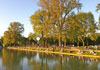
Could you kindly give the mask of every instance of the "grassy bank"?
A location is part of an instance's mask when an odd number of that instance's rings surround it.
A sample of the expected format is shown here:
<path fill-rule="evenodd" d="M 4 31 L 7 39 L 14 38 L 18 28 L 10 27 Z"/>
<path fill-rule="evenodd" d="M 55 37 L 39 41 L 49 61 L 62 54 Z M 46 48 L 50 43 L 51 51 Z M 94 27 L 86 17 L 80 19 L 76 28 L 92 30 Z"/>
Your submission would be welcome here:
<path fill-rule="evenodd" d="M 64 55 L 77 56 L 78 56 L 92 58 L 100 58 L 100 51 L 98 50 L 88 50 L 84 49 L 84 50 L 77 48 L 43 48 L 37 47 L 39 48 L 35 47 L 8 47 L 7 49 L 20 51 L 24 51 L 35 52 L 39 52 L 50 53 Z"/>

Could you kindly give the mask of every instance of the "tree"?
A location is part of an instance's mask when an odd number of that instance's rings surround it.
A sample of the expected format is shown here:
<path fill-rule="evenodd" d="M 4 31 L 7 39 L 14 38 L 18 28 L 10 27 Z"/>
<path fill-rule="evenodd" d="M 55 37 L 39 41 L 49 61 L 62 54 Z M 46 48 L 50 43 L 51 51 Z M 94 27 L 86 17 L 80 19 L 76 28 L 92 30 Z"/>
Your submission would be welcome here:
<path fill-rule="evenodd" d="M 10 23 L 10 25 L 7 31 L 4 32 L 4 38 L 3 36 L 4 40 L 3 44 L 4 46 L 14 44 L 12 45 L 18 44 L 18 43 L 20 40 L 22 34 L 24 30 L 23 24 L 22 24 L 18 22 L 14 22 Z"/>
<path fill-rule="evenodd" d="M 47 15 L 49 19 L 48 23 L 49 21 L 50 24 L 48 25 L 52 26 L 54 26 L 50 29 L 55 31 L 53 31 L 54 33 L 55 35 L 55 32 L 59 40 L 59 46 L 61 46 L 62 36 L 62 31 L 63 27 L 66 22 L 66 18 L 70 15 L 75 8 L 79 8 L 80 2 L 79 4 L 79 0 L 40 0 L 39 5 L 41 8 L 41 9 L 46 11 L 47 13 L 46 17 Z"/>
<path fill-rule="evenodd" d="M 98 12 L 100 9 L 100 4 L 99 4 L 95 7 L 97 8 L 96 11 Z"/>
<path fill-rule="evenodd" d="M 18 42 L 18 45 L 21 46 L 26 46 L 27 44 L 28 38 L 27 38 L 23 36 L 21 36 Z"/>
<path fill-rule="evenodd" d="M 30 33 L 28 36 L 29 40 L 32 40 L 30 39 L 36 40 L 37 37 L 36 34 Z"/>
<path fill-rule="evenodd" d="M 28 40 L 29 38 L 31 45 L 32 43 L 33 40 L 35 45 L 37 41 L 37 35 L 32 33 L 31 32 L 28 36 Z"/>
<path fill-rule="evenodd" d="M 100 4 L 99 4 L 95 7 L 97 8 L 96 11 L 98 12 L 100 9 Z M 98 24 L 99 22 L 98 26 L 99 31 L 100 29 L 100 15 L 99 17 L 99 21 Z"/>
<path fill-rule="evenodd" d="M 98 28 L 99 31 L 100 29 L 100 15 L 99 17 Z"/>
<path fill-rule="evenodd" d="M 79 28 L 81 27 L 79 23 L 76 15 L 74 15 L 76 14 L 72 15 L 67 18 L 68 22 L 66 23 L 68 31 L 67 34 L 68 34 L 68 38 L 72 43 L 77 42 L 77 46 L 79 46 L 80 38 L 80 33 L 81 35 Z"/>
<path fill-rule="evenodd" d="M 0 46 L 3 46 L 3 37 L 1 37 L 0 40 Z"/>
<path fill-rule="evenodd" d="M 50 35 L 48 33 L 50 29 L 48 24 L 47 21 L 47 17 L 46 19 L 47 15 L 46 17 L 46 11 L 43 11 L 39 10 L 35 12 L 30 18 L 31 23 L 33 26 L 34 34 L 40 37 L 42 42 L 42 46 L 44 46 L 45 38 L 48 36 L 46 35 Z"/>
<path fill-rule="evenodd" d="M 12 43 L 11 38 L 12 40 L 11 35 L 9 31 L 5 31 L 4 34 L 3 39 L 4 37 L 3 46 L 6 46 Z"/>
<path fill-rule="evenodd" d="M 82 13 L 78 13 L 77 16 L 78 21 L 80 26 L 79 30 L 81 34 L 80 35 L 80 39 L 82 40 L 83 44 L 83 46 L 85 46 L 85 42 L 84 42 L 86 37 L 88 37 L 92 40 L 95 40 L 97 36 L 95 35 L 97 28 L 96 23 L 95 23 L 93 14 L 90 12 L 86 13 L 80 12 Z"/>

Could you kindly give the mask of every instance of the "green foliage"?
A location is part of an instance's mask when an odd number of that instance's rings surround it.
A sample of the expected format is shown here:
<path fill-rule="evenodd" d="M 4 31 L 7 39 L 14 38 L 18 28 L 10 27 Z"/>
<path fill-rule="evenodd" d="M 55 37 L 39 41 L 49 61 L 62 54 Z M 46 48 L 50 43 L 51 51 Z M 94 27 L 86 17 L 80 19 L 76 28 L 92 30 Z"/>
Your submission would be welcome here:
<path fill-rule="evenodd" d="M 40 37 L 40 43 L 44 44 L 45 41 L 50 42 L 52 42 L 48 40 L 48 38 L 52 38 L 51 39 L 56 37 L 57 39 L 58 37 L 59 42 L 59 46 L 62 46 L 63 41 L 64 42 L 66 47 L 66 43 L 69 42 L 73 43 L 77 42 L 77 46 L 80 42 L 83 42 L 83 47 L 85 44 L 85 40 L 86 38 L 90 38 L 90 39 L 95 41 L 97 39 L 98 35 L 96 34 L 96 30 L 98 29 L 95 22 L 93 14 L 90 12 L 86 13 L 82 12 L 80 12 L 77 14 L 76 15 L 73 11 L 75 8 L 80 9 L 81 9 L 82 5 L 79 1 L 80 0 L 63 0 L 65 1 L 61 0 L 40 0 L 39 3 L 39 7 L 40 5 L 41 9 L 37 11 L 30 17 L 31 23 L 33 26 L 34 33 Z M 68 41 L 69 40 L 71 41 Z"/>
<path fill-rule="evenodd" d="M 96 11 L 98 12 L 100 9 L 100 4 L 99 4 L 95 7 L 97 8 Z"/>
<path fill-rule="evenodd" d="M 43 11 L 39 10 L 35 12 L 34 15 L 33 14 L 30 18 L 31 23 L 33 26 L 34 34 L 38 35 L 40 37 L 45 37 L 49 34 L 46 34 L 50 31 L 48 31 L 49 29 L 48 25 L 49 26 L 46 21 L 47 21 L 46 16 L 46 11 Z"/>
<path fill-rule="evenodd" d="M 96 45 L 100 45 L 100 35 L 99 35 L 95 43 Z"/>
<path fill-rule="evenodd" d="M 27 44 L 28 39 L 22 36 L 21 36 L 18 42 L 18 45 L 21 46 L 26 46 Z"/>
<path fill-rule="evenodd" d="M 13 22 L 11 23 L 10 24 L 10 25 L 7 31 L 4 32 L 4 37 L 3 35 L 4 41 L 3 42 L 3 46 L 11 45 L 18 44 L 18 43 L 20 40 L 22 36 L 20 35 L 23 33 L 24 29 L 23 25 L 21 23 L 17 22 Z"/>
<path fill-rule="evenodd" d="M 47 30 L 46 34 L 48 35 L 49 34 L 53 36 L 54 38 L 55 36 L 58 37 L 59 41 L 59 46 L 61 46 L 62 36 L 63 38 L 64 37 L 64 39 L 66 36 L 65 37 L 63 36 L 63 32 L 63 28 L 66 22 L 66 18 L 70 15 L 71 12 L 72 14 L 72 10 L 75 10 L 73 9 L 78 8 L 78 10 L 81 6 L 81 3 L 80 5 L 79 0 L 40 0 L 39 5 L 41 7 L 42 11 L 43 11 L 47 12 L 45 14 L 45 21 L 43 21 L 47 23 L 47 26 L 42 29 L 49 30 L 49 33 Z M 48 27 L 47 28 L 47 29 L 44 28 Z"/>
<path fill-rule="evenodd" d="M 99 17 L 99 21 L 97 27 L 98 25 L 98 30 L 100 30 L 100 15 Z"/>
<path fill-rule="evenodd" d="M 31 40 L 36 40 L 37 39 L 37 35 L 32 33 L 31 32 L 28 36 L 28 39 Z"/>
<path fill-rule="evenodd" d="M 83 12 L 79 12 L 79 9 L 81 9 L 82 5 L 79 1 L 80 0 L 40 0 L 39 3 L 39 7 L 40 5 L 41 9 L 37 10 L 30 18 L 31 23 L 33 27 L 34 33 L 35 34 L 31 33 L 29 34 L 28 39 L 22 36 L 22 34 L 24 30 L 24 28 L 22 24 L 18 22 L 12 22 L 9 27 L 7 31 L 4 32 L 3 40 L 0 40 L 0 43 L 1 45 L 3 41 L 3 46 L 16 45 L 26 45 L 27 43 L 27 42 L 31 44 L 34 42 L 34 44 L 37 43 L 37 37 L 41 38 L 40 39 L 39 43 L 43 46 L 46 44 L 51 45 L 58 45 L 58 41 L 59 42 L 59 46 L 63 46 L 62 45 L 63 42 L 66 47 L 66 42 L 68 45 L 77 43 L 77 45 L 83 43 L 83 46 L 85 46 L 85 42 L 86 44 L 89 40 L 89 44 L 91 44 L 95 42 L 96 40 L 96 44 L 99 44 L 99 37 L 98 38 L 99 34 L 95 32 L 100 29 L 100 16 L 99 19 L 99 24 L 97 27 L 97 23 L 96 25 L 93 14 L 90 12 L 87 13 Z M 77 8 L 79 13 L 77 14 L 76 14 L 73 12 L 75 8 Z M 100 4 L 98 4 L 96 12 L 100 10 Z"/>
<path fill-rule="evenodd" d="M 67 18 L 66 19 L 67 21 L 63 29 L 63 36 L 65 37 L 65 35 L 67 39 L 68 39 L 73 43 L 77 42 L 77 46 L 79 43 L 79 42 L 83 42 L 83 45 L 85 45 L 85 41 L 86 37 L 88 37 L 92 40 L 96 40 L 98 36 L 98 34 L 96 34 L 96 30 L 98 29 L 94 20 L 94 17 L 92 13 L 90 12 L 86 13 L 82 12 L 79 12 L 79 13 L 75 15 L 76 14 L 73 14 Z M 64 38 L 62 38 L 64 39 L 66 38 Z"/>
<path fill-rule="evenodd" d="M 93 54 L 88 51 L 89 52 L 85 52 L 82 54 L 87 55 L 95 55 Z"/>
<path fill-rule="evenodd" d="M 81 13 L 83 12 L 79 13 L 76 15 L 79 23 L 79 30 L 78 30 L 80 34 L 80 38 L 82 41 L 83 43 L 83 47 L 85 45 L 84 42 L 85 38 L 88 37 L 92 40 L 95 40 L 96 38 L 97 37 L 95 33 L 96 33 L 97 28 L 96 23 L 95 23 L 93 14 L 91 12 L 85 13 Z"/>
<path fill-rule="evenodd" d="M 3 37 L 1 37 L 0 40 L 0 46 L 3 46 Z"/>
<path fill-rule="evenodd" d="M 34 44 L 32 43 L 36 44 L 37 42 L 37 37 L 39 37 L 35 34 L 31 33 L 28 35 L 28 38 L 30 42 L 30 44 Z"/>
<path fill-rule="evenodd" d="M 77 54 L 79 52 L 77 51 L 72 51 L 73 54 Z"/>
<path fill-rule="evenodd" d="M 49 31 L 50 29 L 50 28 L 47 22 L 48 20 L 46 14 L 47 14 L 46 11 L 43 11 L 39 10 L 35 12 L 35 14 L 30 17 L 31 23 L 33 26 L 34 34 L 41 38 L 41 40 L 42 44 L 41 42 L 42 46 L 44 45 L 44 38 L 51 36 L 50 35 Z M 32 35 L 31 34 L 31 36 L 32 36 Z"/>

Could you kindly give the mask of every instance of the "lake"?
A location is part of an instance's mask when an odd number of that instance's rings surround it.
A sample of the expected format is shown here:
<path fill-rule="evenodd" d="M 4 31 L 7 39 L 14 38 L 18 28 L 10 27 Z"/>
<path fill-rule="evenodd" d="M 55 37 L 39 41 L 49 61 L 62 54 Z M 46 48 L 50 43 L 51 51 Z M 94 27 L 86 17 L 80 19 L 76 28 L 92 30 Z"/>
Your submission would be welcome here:
<path fill-rule="evenodd" d="M 16 51 L 4 49 L 1 49 L 0 52 L 0 70 L 100 70 L 100 59 L 88 58 L 79 57 L 69 56 L 60 55 L 50 54 L 43 53 L 29 52 Z"/>

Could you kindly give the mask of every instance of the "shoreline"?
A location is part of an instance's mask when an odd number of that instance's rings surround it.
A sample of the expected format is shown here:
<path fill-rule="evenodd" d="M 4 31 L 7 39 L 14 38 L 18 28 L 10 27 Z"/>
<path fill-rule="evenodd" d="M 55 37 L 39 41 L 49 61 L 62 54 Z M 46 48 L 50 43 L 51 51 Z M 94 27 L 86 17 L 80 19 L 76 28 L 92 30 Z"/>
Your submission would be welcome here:
<path fill-rule="evenodd" d="M 90 55 L 78 54 L 70 53 L 62 52 L 58 51 L 60 52 L 53 51 L 49 51 L 45 48 L 42 49 L 42 50 L 38 48 L 35 48 L 35 50 L 31 48 L 33 47 L 30 48 L 22 47 L 8 47 L 7 49 L 11 50 L 22 51 L 34 52 L 38 52 L 49 53 L 54 54 L 63 55 L 74 56 L 81 57 L 94 58 L 100 58 L 100 56 L 96 55 Z M 44 49 L 46 50 L 43 50 Z"/>

